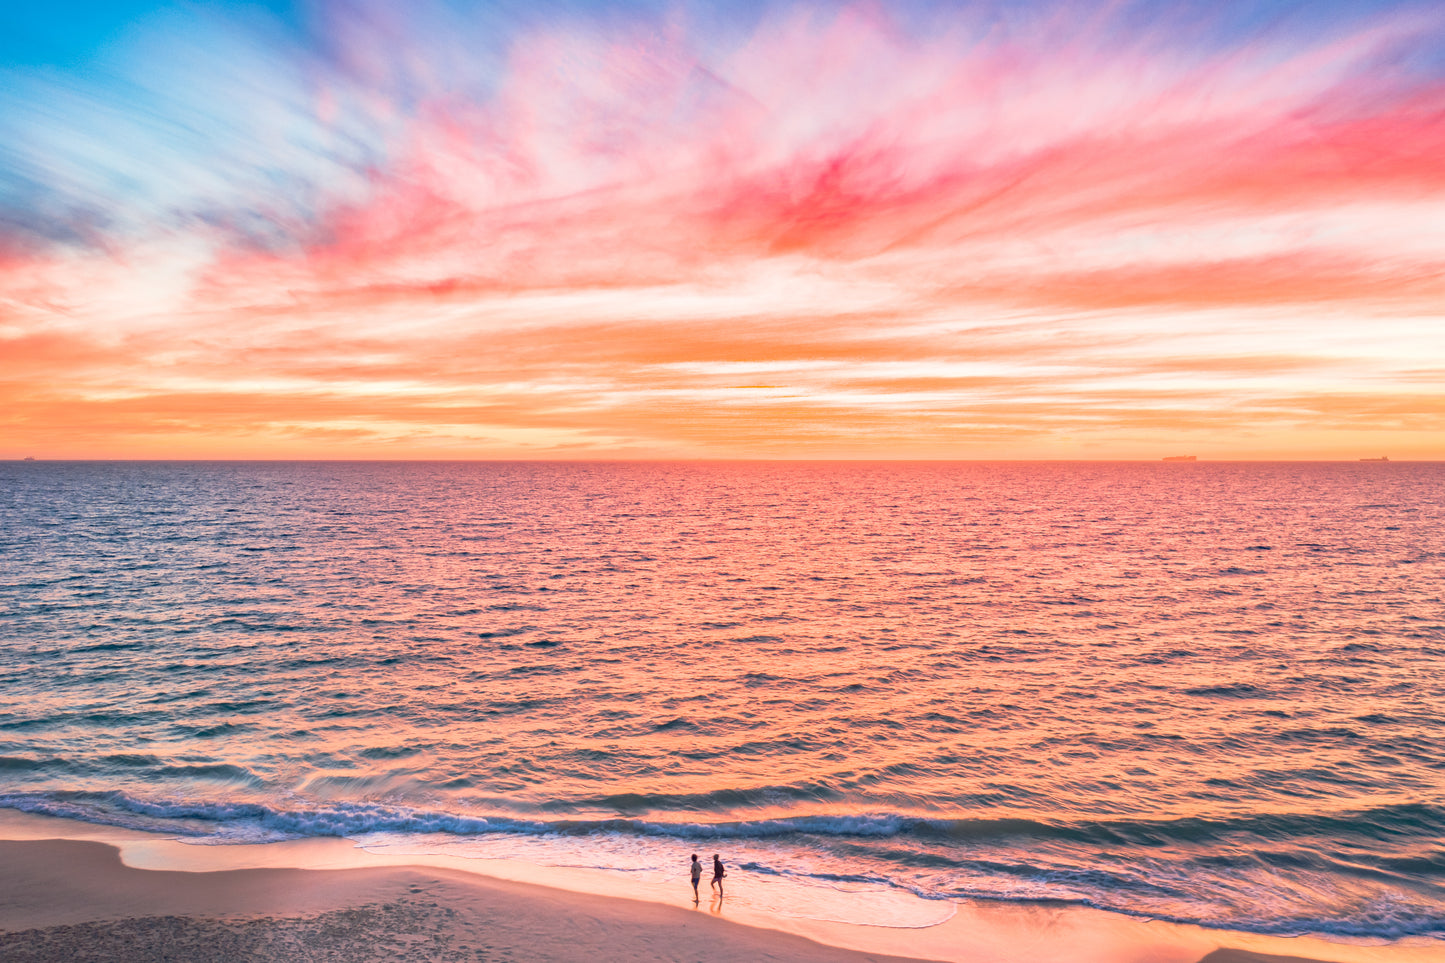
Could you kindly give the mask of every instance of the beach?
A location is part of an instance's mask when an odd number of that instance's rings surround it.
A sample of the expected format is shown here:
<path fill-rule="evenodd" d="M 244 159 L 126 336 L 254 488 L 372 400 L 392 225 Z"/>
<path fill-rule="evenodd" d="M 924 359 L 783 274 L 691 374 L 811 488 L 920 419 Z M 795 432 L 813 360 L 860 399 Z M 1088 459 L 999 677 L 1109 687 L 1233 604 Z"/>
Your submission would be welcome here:
<path fill-rule="evenodd" d="M 1366 946 L 1307 939 L 1284 939 L 1135 920 L 1075 907 L 979 904 L 963 906 L 945 924 L 916 928 L 853 926 L 730 911 L 726 899 L 692 902 L 682 873 L 673 896 L 630 898 L 488 875 L 460 859 L 435 857 L 414 861 L 368 854 L 342 838 L 241 846 L 193 846 L 155 835 L 7 812 L 0 823 L 0 957 L 8 961 L 319 961 L 604 960 L 801 961 L 805 963 L 924 960 L 983 963 L 1023 960 L 1066 963 L 1428 963 L 1445 960 L 1445 949 L 1436 942 Z M 744 892 L 749 881 L 739 873 L 729 884 Z M 579 872 L 571 882 L 584 886 L 597 882 Z"/>
<path fill-rule="evenodd" d="M 0 843 L 5 870 L 0 957 L 10 961 L 79 960 L 152 961 L 308 960 L 379 961 L 674 959 L 855 961 L 904 959 L 832 948 L 796 936 L 739 926 L 696 912 L 505 882 L 437 867 L 318 870 L 276 868 L 205 872 L 138 870 L 121 865 L 118 849 L 89 841 L 55 840 Z"/>

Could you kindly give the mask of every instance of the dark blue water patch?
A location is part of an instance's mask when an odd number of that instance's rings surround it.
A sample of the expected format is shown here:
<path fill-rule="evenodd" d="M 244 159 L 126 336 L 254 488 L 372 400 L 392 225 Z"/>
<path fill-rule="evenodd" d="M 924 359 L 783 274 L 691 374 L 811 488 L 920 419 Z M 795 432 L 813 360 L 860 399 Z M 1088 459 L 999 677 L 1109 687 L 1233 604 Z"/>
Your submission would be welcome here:
<path fill-rule="evenodd" d="M 1249 683 L 1232 683 L 1221 685 L 1191 688 L 1183 690 L 1184 694 L 1201 697 L 1241 699 L 1251 699 L 1271 697 L 1272 693 L 1267 690 Z"/>
<path fill-rule="evenodd" d="M 205 628 L 212 631 L 221 630 L 237 630 L 249 633 L 267 633 L 293 631 L 298 632 L 315 630 L 315 625 L 274 621 L 276 617 L 261 612 L 248 618 L 233 616 L 207 620 L 203 623 Z"/>
<path fill-rule="evenodd" d="M 1308 728 L 1281 730 L 1270 734 L 1269 738 L 1275 741 L 1290 744 L 1303 743 L 1308 744 L 1321 743 L 1356 742 L 1362 739 L 1361 734 L 1345 727 L 1325 727 L 1321 728 Z"/>
<path fill-rule="evenodd" d="M 332 706 L 318 711 L 314 709 L 309 710 L 305 713 L 309 718 L 322 719 L 354 718 L 354 717 L 379 715 L 381 710 L 368 706 L 349 707 L 339 706 Z"/>
<path fill-rule="evenodd" d="M 1431 878 L 1445 879 L 1445 850 L 1436 850 L 1428 853 L 1400 857 L 1388 856 L 1377 857 L 1380 867 L 1391 872 L 1403 875 L 1407 881 Z"/>
<path fill-rule="evenodd" d="M 197 705 L 194 711 L 199 714 L 252 714 L 274 708 L 276 704 L 275 700 L 267 698 L 224 701 L 219 701 Z"/>
<path fill-rule="evenodd" d="M 466 776 L 457 776 L 437 783 L 436 786 L 439 789 L 452 791 L 472 788 L 477 785 L 477 781 L 474 777 Z"/>
<path fill-rule="evenodd" d="M 405 745 L 369 747 L 358 752 L 362 758 L 376 760 L 385 760 L 405 758 L 419 754 L 429 747 Z"/>
<path fill-rule="evenodd" d="M 138 641 L 109 641 L 83 646 L 78 646 L 70 650 L 77 653 L 84 652 L 124 651 L 142 649 L 147 647 L 145 643 Z"/>
<path fill-rule="evenodd" d="M 527 625 L 518 627 L 485 631 L 476 633 L 478 638 L 485 639 L 506 638 L 524 634 L 531 632 L 536 631 L 536 626 Z"/>
<path fill-rule="evenodd" d="M 1371 642 L 1351 642 L 1338 647 L 1335 651 L 1348 653 L 1363 652 L 1382 653 L 1394 651 L 1395 647 Z"/>
<path fill-rule="evenodd" d="M 243 767 L 226 763 L 199 763 L 191 765 L 172 765 L 162 766 L 152 771 L 156 777 L 164 779 L 199 780 L 255 784 L 259 784 L 262 780 L 249 770 Z"/>
<path fill-rule="evenodd" d="M 59 719 L 52 717 L 34 718 L 0 721 L 0 731 L 24 731 L 39 730 L 56 726 L 62 723 Z"/>
<path fill-rule="evenodd" d="M 496 698 L 489 700 L 484 707 L 467 703 L 443 704 L 440 708 L 452 713 L 472 713 L 480 711 L 490 714 L 505 714 L 574 703 L 570 696 L 556 695 L 547 695 L 521 698 Z"/>
<path fill-rule="evenodd" d="M 80 712 L 60 717 L 66 720 L 97 727 L 127 727 L 142 723 L 166 721 L 171 717 L 169 713 L 158 710 L 144 710 L 131 712 L 109 711 Z"/>
<path fill-rule="evenodd" d="M 68 767 L 68 761 L 56 757 L 44 758 L 8 756 L 0 756 L 0 772 L 27 773 L 41 771 L 50 771 Z"/>
<path fill-rule="evenodd" d="M 575 667 L 564 666 L 553 664 L 532 664 L 515 666 L 507 669 L 505 674 L 511 676 L 528 676 L 541 675 L 564 674 L 575 670 Z"/>
<path fill-rule="evenodd" d="M 162 763 L 160 759 L 153 755 L 131 754 L 114 754 L 101 757 L 100 761 L 109 765 L 127 768 L 135 768 L 144 769 L 161 767 Z"/>
<path fill-rule="evenodd" d="M 570 813 L 611 810 L 622 816 L 650 814 L 693 814 L 704 817 L 720 810 L 774 806 L 787 802 L 825 802 L 840 799 L 841 795 L 831 786 L 813 783 L 798 785 L 773 785 L 695 793 L 618 793 L 544 802 L 538 807 L 541 812 Z M 697 831 L 712 837 L 727 837 L 729 827 L 741 838 L 750 834 L 750 823 L 740 823 L 708 825 Z M 765 820 L 759 822 L 763 833 L 777 835 L 773 830 L 789 831 L 789 821 Z M 646 833 L 664 827 L 666 823 L 637 824 L 636 831 Z"/>
<path fill-rule="evenodd" d="M 675 751 L 676 756 L 695 761 L 706 761 L 720 759 L 730 760 L 749 757 L 760 758 L 770 758 L 780 753 L 811 751 L 818 748 L 818 744 L 791 739 L 791 746 L 780 746 L 777 740 L 753 741 L 709 747 L 684 748 Z M 838 753 L 836 759 L 841 760 L 846 757 Z"/>

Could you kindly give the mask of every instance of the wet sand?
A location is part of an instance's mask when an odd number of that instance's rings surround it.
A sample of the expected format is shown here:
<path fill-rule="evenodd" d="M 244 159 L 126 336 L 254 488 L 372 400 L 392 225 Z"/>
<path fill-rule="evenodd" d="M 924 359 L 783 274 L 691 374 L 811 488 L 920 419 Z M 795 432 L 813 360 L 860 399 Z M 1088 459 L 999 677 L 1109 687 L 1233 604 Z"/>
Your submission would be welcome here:
<path fill-rule="evenodd" d="M 1443 963 L 1445 944 L 1363 947 L 1307 939 L 1287 940 L 1143 922 L 1076 908 L 1020 905 L 964 905 L 948 923 L 917 930 L 761 918 L 705 896 L 694 906 L 688 891 L 663 900 L 622 898 L 482 875 L 460 860 L 371 857 L 343 839 L 232 847 L 186 846 L 160 837 L 10 813 L 0 823 L 0 844 L 0 960 L 31 961 L 161 961 L 415 961 L 419 963 L 482 960 L 799 961 L 803 963 L 928 960 L 962 963 L 1326 963 Z"/>

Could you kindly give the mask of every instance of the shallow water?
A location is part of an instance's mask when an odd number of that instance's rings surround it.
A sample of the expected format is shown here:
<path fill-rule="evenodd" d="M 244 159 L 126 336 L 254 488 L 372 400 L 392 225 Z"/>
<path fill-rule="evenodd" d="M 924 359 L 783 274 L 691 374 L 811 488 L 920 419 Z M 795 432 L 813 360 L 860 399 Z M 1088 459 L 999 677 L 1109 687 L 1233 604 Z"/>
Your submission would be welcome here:
<path fill-rule="evenodd" d="M 0 465 L 0 805 L 226 842 L 337 833 L 376 849 L 500 856 L 682 878 L 693 847 L 722 852 L 755 900 L 781 910 L 918 926 L 937 920 L 957 897 L 1064 899 L 1138 915 L 1263 931 L 1377 938 L 1445 934 L 1445 767 L 1439 707 L 1445 691 L 1445 465 L 1396 463 L 1104 464 L 13 463 Z"/>

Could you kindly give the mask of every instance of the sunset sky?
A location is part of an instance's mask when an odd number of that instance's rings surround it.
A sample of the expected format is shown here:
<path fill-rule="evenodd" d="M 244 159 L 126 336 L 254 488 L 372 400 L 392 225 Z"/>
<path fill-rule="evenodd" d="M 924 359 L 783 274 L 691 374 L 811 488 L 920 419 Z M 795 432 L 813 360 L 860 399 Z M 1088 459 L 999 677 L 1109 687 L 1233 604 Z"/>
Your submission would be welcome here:
<path fill-rule="evenodd" d="M 1145 458 L 1445 458 L 1445 9 L 1431 3 L 685 3 L 9 3 L 0 18 L 0 458 Z"/>

